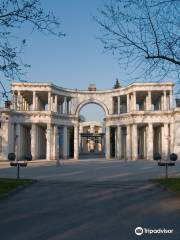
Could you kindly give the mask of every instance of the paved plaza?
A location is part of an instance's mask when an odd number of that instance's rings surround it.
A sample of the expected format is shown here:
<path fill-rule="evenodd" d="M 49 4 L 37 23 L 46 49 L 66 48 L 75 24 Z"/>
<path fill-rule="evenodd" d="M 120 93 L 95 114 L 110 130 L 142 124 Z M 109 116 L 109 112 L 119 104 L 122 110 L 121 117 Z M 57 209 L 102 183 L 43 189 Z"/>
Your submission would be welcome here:
<path fill-rule="evenodd" d="M 103 159 L 88 159 L 76 161 L 72 160 L 61 161 L 61 167 L 57 167 L 55 161 L 41 161 L 29 163 L 28 167 L 21 169 L 21 176 L 24 178 L 30 178 L 37 179 L 38 182 L 18 193 L 6 199 L 1 200 L 0 209 L 0 235 L 2 240 L 9 240 L 13 239 L 24 240 L 24 239 L 31 240 L 35 239 L 40 240 L 44 240 L 48 239 L 55 240 L 113 240 L 120 239 L 124 240 L 139 239 L 168 239 L 179 240 L 180 232 L 179 226 L 180 218 L 180 200 L 175 195 L 164 190 L 154 185 L 149 179 L 160 177 L 164 176 L 164 169 L 158 167 L 156 161 L 128 161 L 128 162 L 113 160 L 108 161 Z M 143 234 L 143 236 L 136 236 L 134 230 L 137 226 L 154 229 L 163 228 L 175 230 L 173 234 Z M 0 177 L 16 177 L 16 169 L 10 168 L 8 164 L 0 163 Z M 176 166 L 170 169 L 170 175 L 180 175 L 180 162 L 177 162 Z"/>

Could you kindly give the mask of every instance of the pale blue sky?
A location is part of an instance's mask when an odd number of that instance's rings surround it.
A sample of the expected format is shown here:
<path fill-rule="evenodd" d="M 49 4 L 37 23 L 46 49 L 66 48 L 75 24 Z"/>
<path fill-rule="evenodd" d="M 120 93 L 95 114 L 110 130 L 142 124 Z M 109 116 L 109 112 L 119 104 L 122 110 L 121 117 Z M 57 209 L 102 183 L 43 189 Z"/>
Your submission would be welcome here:
<path fill-rule="evenodd" d="M 53 36 L 45 36 L 39 33 L 34 33 L 29 35 L 29 31 L 26 31 L 26 35 L 28 39 L 27 45 L 23 56 L 23 60 L 32 65 L 25 78 L 29 81 L 48 82 L 52 82 L 63 87 L 85 89 L 87 89 L 89 83 L 96 83 L 98 89 L 107 89 L 112 87 L 117 77 L 121 80 L 125 78 L 122 70 L 118 64 L 116 59 L 109 53 L 103 53 L 103 46 L 99 39 L 96 38 L 101 35 L 100 34 L 97 23 L 92 19 L 97 13 L 97 8 L 102 6 L 104 0 L 53 0 L 49 1 L 41 0 L 45 9 L 53 10 L 56 16 L 60 18 L 62 23 L 61 28 L 66 34 L 66 37 L 59 39 Z"/>
<path fill-rule="evenodd" d="M 122 69 L 115 58 L 109 53 L 103 53 L 103 45 L 97 37 L 100 36 L 99 27 L 92 17 L 97 15 L 97 9 L 103 5 L 104 0 L 54 0 L 48 1 L 42 0 L 43 7 L 47 10 L 52 10 L 61 20 L 62 25 L 61 26 L 62 31 L 66 33 L 66 37 L 60 39 L 51 35 L 46 36 L 36 32 L 32 34 L 28 28 L 22 30 L 19 36 L 21 38 L 27 38 L 27 46 L 24 51 L 22 58 L 25 63 L 31 64 L 31 67 L 24 78 L 28 81 L 41 82 L 51 82 L 60 86 L 70 88 L 86 89 L 90 83 L 95 83 L 98 89 L 111 89 L 117 77 L 120 81 L 126 78 Z M 87 119 L 96 120 L 102 120 L 103 116 L 103 112 L 98 110 L 97 105 L 87 105 L 82 111 Z"/>

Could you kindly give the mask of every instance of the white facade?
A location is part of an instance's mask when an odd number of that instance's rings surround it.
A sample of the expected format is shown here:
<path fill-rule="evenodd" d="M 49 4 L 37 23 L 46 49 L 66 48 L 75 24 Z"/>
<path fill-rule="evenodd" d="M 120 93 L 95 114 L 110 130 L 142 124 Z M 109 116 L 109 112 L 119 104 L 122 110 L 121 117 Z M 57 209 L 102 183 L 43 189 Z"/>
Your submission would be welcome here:
<path fill-rule="evenodd" d="M 80 134 L 79 113 L 82 107 L 90 103 L 95 103 L 102 107 L 105 113 L 105 153 L 106 159 L 114 158 L 131 160 L 142 159 L 152 160 L 155 153 L 160 153 L 163 158 L 167 158 L 169 153 L 176 152 L 180 158 L 180 108 L 173 108 L 172 103 L 172 97 L 173 85 L 170 81 L 166 83 L 134 83 L 118 89 L 100 91 L 95 89 L 83 90 L 61 88 L 52 84 L 42 83 L 12 83 L 12 103 L 11 108 L 2 108 L 0 116 L 0 160 L 6 160 L 8 153 L 15 152 L 18 159 L 23 159 L 27 153 L 31 153 L 34 159 L 47 159 L 70 158 L 79 159 Z"/>

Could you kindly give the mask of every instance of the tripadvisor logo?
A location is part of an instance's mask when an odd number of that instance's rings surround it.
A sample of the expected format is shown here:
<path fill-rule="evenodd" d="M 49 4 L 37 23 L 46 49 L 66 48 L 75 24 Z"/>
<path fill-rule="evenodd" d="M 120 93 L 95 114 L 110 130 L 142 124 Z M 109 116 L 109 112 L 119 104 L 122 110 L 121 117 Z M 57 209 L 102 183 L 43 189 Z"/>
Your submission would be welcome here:
<path fill-rule="evenodd" d="M 135 234 L 139 236 L 143 234 L 170 234 L 174 232 L 174 230 L 172 229 L 160 228 L 156 229 L 144 228 L 140 227 L 136 227 L 135 230 Z"/>
<path fill-rule="evenodd" d="M 136 227 L 135 230 L 135 234 L 140 236 L 141 235 L 143 234 L 143 228 L 141 227 Z"/>

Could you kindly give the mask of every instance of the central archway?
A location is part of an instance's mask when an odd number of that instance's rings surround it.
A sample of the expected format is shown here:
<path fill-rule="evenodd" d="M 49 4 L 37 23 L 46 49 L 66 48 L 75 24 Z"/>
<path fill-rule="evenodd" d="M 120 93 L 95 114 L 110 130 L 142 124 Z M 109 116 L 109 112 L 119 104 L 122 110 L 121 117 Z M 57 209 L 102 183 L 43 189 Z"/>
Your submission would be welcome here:
<path fill-rule="evenodd" d="M 98 101 L 94 100 L 90 99 L 92 100 L 88 100 L 84 101 L 78 106 L 76 114 L 77 114 L 79 121 L 79 158 L 82 159 L 91 159 L 104 158 L 105 156 L 105 126 L 104 122 L 105 118 L 108 113 L 106 106 L 102 103 Z"/>

